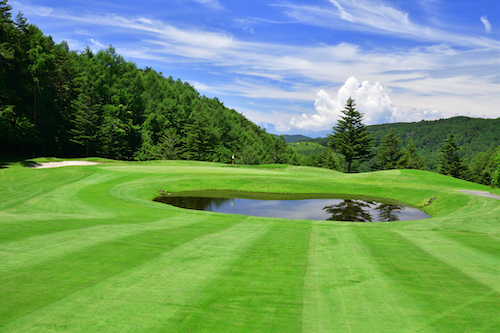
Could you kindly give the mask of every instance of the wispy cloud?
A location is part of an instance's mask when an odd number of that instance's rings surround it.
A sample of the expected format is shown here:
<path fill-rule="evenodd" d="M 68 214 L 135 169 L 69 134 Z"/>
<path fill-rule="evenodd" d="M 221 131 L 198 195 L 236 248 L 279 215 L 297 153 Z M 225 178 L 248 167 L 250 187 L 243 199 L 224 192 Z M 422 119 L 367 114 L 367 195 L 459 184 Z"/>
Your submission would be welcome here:
<path fill-rule="evenodd" d="M 214 9 L 220 10 L 224 8 L 223 7 L 218 0 L 191 0 L 209 8 Z"/>
<path fill-rule="evenodd" d="M 492 39 L 470 35 L 457 34 L 457 33 L 430 26 L 426 26 L 415 23 L 410 19 L 409 13 L 403 12 L 384 3 L 364 0 L 330 0 L 335 8 L 327 8 L 305 5 L 298 5 L 287 3 L 274 5 L 281 8 L 285 14 L 295 19 L 301 23 L 338 29 L 358 31 L 363 31 L 369 33 L 386 34 L 420 41 L 441 42 L 445 42 L 453 45 L 483 47 L 500 47 L 500 42 Z"/>
<path fill-rule="evenodd" d="M 98 41 L 93 38 L 91 38 L 89 39 L 92 44 L 100 49 L 105 47 L 104 46 L 104 45 Z"/>
<path fill-rule="evenodd" d="M 254 33 L 254 30 L 256 26 L 270 25 L 283 24 L 289 24 L 294 22 L 292 21 L 281 21 L 265 19 L 253 17 L 249 17 L 251 18 L 237 18 L 233 20 L 234 22 L 234 26 L 242 29 L 251 33 Z"/>
<path fill-rule="evenodd" d="M 339 10 L 341 19 L 351 22 L 355 21 L 354 20 L 352 16 L 348 13 L 345 10 L 340 4 L 337 0 L 330 0 L 335 6 Z"/>
<path fill-rule="evenodd" d="M 19 10 L 25 15 L 35 15 L 44 17 L 47 16 L 53 12 L 53 9 L 49 7 L 44 6 L 32 5 L 26 5 L 22 3 L 15 1 L 12 2 L 13 7 L 14 7 Z"/>
<path fill-rule="evenodd" d="M 75 32 L 76 34 L 84 36 L 89 36 L 91 35 L 87 30 L 83 29 L 76 29 Z"/>
<path fill-rule="evenodd" d="M 484 25 L 485 27 L 485 32 L 487 33 L 491 33 L 492 29 L 492 25 L 491 24 L 487 18 L 487 16 L 483 16 L 479 18 Z"/>

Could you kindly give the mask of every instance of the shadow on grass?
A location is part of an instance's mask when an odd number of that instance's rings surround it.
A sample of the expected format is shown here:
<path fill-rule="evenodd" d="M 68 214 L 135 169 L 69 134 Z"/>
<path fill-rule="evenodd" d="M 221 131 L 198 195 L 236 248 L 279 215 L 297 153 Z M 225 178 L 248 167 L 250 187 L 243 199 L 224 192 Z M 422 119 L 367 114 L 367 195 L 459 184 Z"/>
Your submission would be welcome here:
<path fill-rule="evenodd" d="M 28 159 L 20 157 L 2 157 L 4 156 L 0 157 L 0 169 L 5 169 L 14 164 L 18 163 L 23 166 L 26 167 L 33 167 L 37 165 L 38 164 L 30 159 Z"/>

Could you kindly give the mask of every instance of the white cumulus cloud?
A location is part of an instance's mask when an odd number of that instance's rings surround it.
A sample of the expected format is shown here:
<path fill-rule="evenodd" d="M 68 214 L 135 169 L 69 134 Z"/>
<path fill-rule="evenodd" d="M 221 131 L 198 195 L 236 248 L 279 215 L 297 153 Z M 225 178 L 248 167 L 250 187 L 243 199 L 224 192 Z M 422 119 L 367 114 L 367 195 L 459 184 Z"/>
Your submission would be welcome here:
<path fill-rule="evenodd" d="M 484 24 L 486 33 L 491 33 L 492 28 L 491 24 L 487 18 L 487 16 L 484 16 L 480 17 L 481 22 Z"/>
<path fill-rule="evenodd" d="M 304 114 L 292 118 L 290 122 L 291 127 L 307 130 L 323 130 L 331 128 L 336 122 L 345 106 L 346 102 L 349 97 L 353 98 L 356 104 L 356 109 L 365 115 L 363 117 L 364 124 L 377 124 L 394 122 L 398 117 L 398 113 L 397 108 L 393 105 L 388 93 L 390 90 L 379 82 L 371 83 L 368 81 L 364 81 L 360 84 L 358 80 L 354 77 L 350 77 L 338 91 L 336 98 L 332 97 L 323 90 L 318 91 L 315 106 L 316 113 L 312 114 Z"/>

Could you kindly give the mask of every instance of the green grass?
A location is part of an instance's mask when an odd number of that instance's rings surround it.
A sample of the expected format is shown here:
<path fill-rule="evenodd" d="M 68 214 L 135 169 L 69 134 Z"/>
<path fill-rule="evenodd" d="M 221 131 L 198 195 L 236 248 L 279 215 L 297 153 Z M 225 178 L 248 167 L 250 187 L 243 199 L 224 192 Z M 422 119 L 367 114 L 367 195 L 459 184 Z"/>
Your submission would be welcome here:
<path fill-rule="evenodd" d="M 495 332 L 500 325 L 500 200 L 469 195 L 456 190 L 487 190 L 500 195 L 499 190 L 424 171 L 396 170 L 357 174 L 344 174 L 326 169 L 288 166 L 231 167 L 220 164 L 179 161 L 123 162 L 89 158 L 102 163 L 98 165 L 49 169 L 24 168 L 21 163 L 6 164 L 0 171 L 0 332 L 401 332 Z M 379 197 L 397 200 L 421 209 L 433 216 L 427 220 L 385 223 L 357 223 L 293 220 L 218 214 L 200 211 L 187 211 L 152 201 L 160 189 L 168 191 L 218 190 L 291 194 L 324 193 Z M 56 160 L 44 157 L 35 162 Z M 435 196 L 433 204 L 425 206 Z"/>

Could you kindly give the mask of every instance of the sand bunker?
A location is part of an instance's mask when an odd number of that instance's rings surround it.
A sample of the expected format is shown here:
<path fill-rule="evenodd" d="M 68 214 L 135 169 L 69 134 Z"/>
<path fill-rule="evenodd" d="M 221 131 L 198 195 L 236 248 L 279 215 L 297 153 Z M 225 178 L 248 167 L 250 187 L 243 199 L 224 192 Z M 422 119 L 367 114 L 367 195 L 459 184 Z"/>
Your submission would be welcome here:
<path fill-rule="evenodd" d="M 500 200 L 500 195 L 493 194 L 489 192 L 485 191 L 478 191 L 462 190 L 458 190 L 461 192 L 469 194 L 481 196 L 491 198 Z"/>
<path fill-rule="evenodd" d="M 60 162 L 50 162 L 40 163 L 35 165 L 34 168 L 52 168 L 68 166 L 86 166 L 100 164 L 100 163 L 88 161 L 62 161 Z"/>

